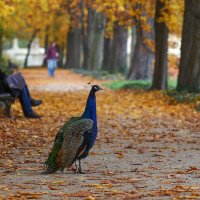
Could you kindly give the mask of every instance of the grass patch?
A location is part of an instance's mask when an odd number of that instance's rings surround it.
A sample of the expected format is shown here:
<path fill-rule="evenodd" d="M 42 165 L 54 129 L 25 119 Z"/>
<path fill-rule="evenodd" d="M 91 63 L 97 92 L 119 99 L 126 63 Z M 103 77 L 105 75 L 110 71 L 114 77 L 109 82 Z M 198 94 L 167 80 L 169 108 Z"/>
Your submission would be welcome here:
<path fill-rule="evenodd" d="M 119 81 L 115 81 L 108 83 L 103 84 L 106 85 L 104 86 L 110 89 L 116 90 L 121 89 L 139 89 L 146 90 L 150 89 L 151 85 L 152 84 L 148 81 L 133 81 L 121 80 L 117 80 Z"/>
<path fill-rule="evenodd" d="M 177 84 L 177 80 L 171 79 L 169 79 L 168 82 L 168 89 L 170 90 L 175 89 Z"/>
<path fill-rule="evenodd" d="M 115 90 L 122 89 L 134 89 L 145 90 L 149 90 L 151 87 L 151 83 L 152 85 L 151 81 L 138 80 L 138 81 L 121 80 L 116 80 L 118 81 L 114 81 L 107 83 L 103 84 L 105 85 L 105 87 Z M 169 80 L 168 85 L 170 89 L 174 89 L 176 85 L 176 81 L 174 80 Z"/>

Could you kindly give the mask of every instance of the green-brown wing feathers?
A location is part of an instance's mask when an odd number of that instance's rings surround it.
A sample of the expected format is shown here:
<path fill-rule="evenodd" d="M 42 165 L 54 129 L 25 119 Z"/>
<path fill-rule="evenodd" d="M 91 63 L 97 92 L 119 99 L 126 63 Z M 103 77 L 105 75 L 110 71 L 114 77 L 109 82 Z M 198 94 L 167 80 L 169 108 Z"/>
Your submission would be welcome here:
<path fill-rule="evenodd" d="M 53 148 L 46 162 L 45 163 L 45 164 L 47 167 L 52 166 L 55 164 L 55 161 L 59 151 L 60 151 L 61 148 L 63 143 L 63 138 L 64 132 L 70 124 L 76 121 L 82 119 L 79 117 L 75 117 L 71 118 L 61 127 L 56 136 L 55 139 L 54 143 Z"/>
<path fill-rule="evenodd" d="M 47 174 L 52 173 L 58 170 L 62 170 L 66 167 L 70 166 L 73 162 L 79 148 L 83 141 L 83 136 L 85 131 L 91 130 L 93 125 L 93 121 L 89 119 L 81 119 L 81 117 L 74 117 L 64 124 L 62 128 L 61 128 L 56 136 L 52 151 L 49 156 L 49 157 L 45 163 L 47 167 L 47 170 L 42 174 Z"/>

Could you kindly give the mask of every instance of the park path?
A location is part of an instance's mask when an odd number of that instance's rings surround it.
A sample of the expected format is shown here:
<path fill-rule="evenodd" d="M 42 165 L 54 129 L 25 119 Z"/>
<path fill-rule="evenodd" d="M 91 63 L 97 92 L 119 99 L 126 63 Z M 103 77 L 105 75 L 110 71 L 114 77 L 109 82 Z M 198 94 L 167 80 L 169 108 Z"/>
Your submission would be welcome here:
<path fill-rule="evenodd" d="M 83 90 L 88 89 L 87 83 L 90 82 L 95 82 L 100 83 L 103 81 L 98 81 L 91 77 L 84 77 L 78 74 L 73 73 L 72 71 L 66 70 L 56 70 L 55 75 L 53 78 L 48 76 L 47 71 L 46 69 L 31 69 L 31 73 L 30 74 L 30 70 L 24 70 L 20 71 L 24 74 L 29 85 L 31 90 L 41 91 L 56 92 L 61 92 L 70 91 Z"/>
<path fill-rule="evenodd" d="M 105 90 L 97 94 L 97 104 L 99 135 L 97 141 L 88 158 L 83 161 L 86 174 L 76 175 L 70 169 L 46 176 L 40 174 L 44 169 L 43 164 L 51 148 L 56 133 L 59 128 L 69 117 L 80 115 L 83 110 L 90 86 L 86 84 L 89 80 L 98 83 L 102 83 L 89 77 L 84 77 L 65 70 L 56 70 L 56 78 L 49 78 L 45 69 L 28 69 L 22 71 L 34 97 L 43 99 L 44 104 L 35 110 L 44 116 L 42 119 L 27 119 L 23 117 L 19 103 L 15 103 L 12 108 L 14 119 L 9 119 L 1 115 L 0 138 L 0 199 L 59 199 L 80 200 L 109 199 L 118 200 L 153 199 L 200 199 L 200 161 L 199 157 L 200 147 L 200 114 L 195 111 L 193 105 L 187 104 L 169 104 L 169 99 L 159 92 L 150 92 L 125 90 L 117 91 Z"/>

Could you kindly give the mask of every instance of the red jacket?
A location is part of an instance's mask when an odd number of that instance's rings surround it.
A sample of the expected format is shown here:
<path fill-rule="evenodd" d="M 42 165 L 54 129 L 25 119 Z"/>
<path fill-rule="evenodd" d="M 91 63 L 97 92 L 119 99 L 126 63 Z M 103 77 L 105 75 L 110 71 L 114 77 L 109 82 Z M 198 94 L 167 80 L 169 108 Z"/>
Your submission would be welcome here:
<path fill-rule="evenodd" d="M 47 59 L 57 59 L 58 58 L 58 54 L 56 48 L 57 47 L 54 47 L 50 46 L 47 51 Z"/>

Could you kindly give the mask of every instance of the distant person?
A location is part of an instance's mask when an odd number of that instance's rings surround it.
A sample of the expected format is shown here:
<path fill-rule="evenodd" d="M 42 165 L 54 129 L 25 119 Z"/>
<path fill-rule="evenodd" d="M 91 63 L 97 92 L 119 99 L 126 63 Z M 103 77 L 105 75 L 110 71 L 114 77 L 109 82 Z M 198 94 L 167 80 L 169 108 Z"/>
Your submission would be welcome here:
<path fill-rule="evenodd" d="M 46 57 L 47 61 L 48 71 L 49 76 L 53 77 L 54 76 L 54 72 L 57 66 L 57 60 L 59 56 L 59 53 L 57 52 L 56 43 L 54 42 L 52 42 L 48 48 Z"/>
<path fill-rule="evenodd" d="M 34 106 L 38 106 L 43 103 L 42 102 L 41 100 L 36 100 L 31 97 L 29 90 L 24 78 L 20 72 L 8 76 L 3 72 L 2 72 L 0 68 L 0 94 L 3 93 L 10 93 L 14 98 L 17 97 L 19 98 L 22 109 L 25 117 L 30 118 L 40 118 L 41 116 L 34 112 L 32 108 Z"/>

